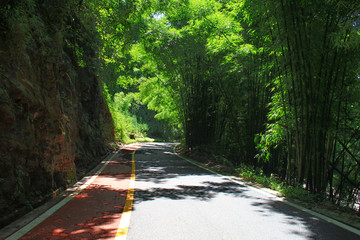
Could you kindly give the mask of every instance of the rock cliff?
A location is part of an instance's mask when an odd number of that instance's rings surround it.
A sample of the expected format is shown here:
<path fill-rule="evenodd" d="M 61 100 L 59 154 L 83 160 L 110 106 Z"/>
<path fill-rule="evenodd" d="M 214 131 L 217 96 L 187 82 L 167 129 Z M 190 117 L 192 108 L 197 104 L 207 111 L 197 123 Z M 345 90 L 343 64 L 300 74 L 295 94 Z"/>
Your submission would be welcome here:
<path fill-rule="evenodd" d="M 77 15 L 66 13 L 80 1 L 63 1 L 61 7 L 66 8 L 56 12 L 55 4 L 60 1 L 31 1 L 6 1 L 0 5 L 0 144 L 0 217 L 0 224 L 4 225 L 24 210 L 29 210 L 38 202 L 54 190 L 66 186 L 75 181 L 80 170 L 85 169 L 101 159 L 107 152 L 106 143 L 113 141 L 113 123 L 106 103 L 103 98 L 100 84 L 94 72 L 94 67 L 87 64 L 80 64 L 75 49 L 81 42 L 72 40 L 86 32 L 81 24 L 74 24 Z M 74 35 L 75 30 L 78 35 Z"/>

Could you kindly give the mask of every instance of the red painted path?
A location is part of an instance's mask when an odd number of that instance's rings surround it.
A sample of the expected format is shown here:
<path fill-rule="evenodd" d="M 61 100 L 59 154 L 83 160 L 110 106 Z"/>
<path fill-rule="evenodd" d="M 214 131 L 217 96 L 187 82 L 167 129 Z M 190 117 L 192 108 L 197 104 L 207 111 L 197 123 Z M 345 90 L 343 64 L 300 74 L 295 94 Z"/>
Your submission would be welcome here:
<path fill-rule="evenodd" d="M 143 144 L 134 144 L 127 146 L 114 156 L 101 173 L 82 191 L 54 213 L 24 235 L 19 239 L 114 239 L 118 228 L 123 210 L 130 181 L 132 164 L 132 153 Z"/>

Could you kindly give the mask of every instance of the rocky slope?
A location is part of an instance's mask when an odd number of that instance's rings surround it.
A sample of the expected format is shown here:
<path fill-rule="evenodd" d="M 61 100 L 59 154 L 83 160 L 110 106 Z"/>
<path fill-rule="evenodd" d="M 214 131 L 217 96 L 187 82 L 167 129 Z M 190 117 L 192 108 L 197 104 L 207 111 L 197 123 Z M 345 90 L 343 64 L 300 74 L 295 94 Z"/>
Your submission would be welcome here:
<path fill-rule="evenodd" d="M 0 219 L 0 226 L 6 224 L 20 213 L 30 209 L 45 196 L 54 190 L 66 186 L 76 180 L 78 171 L 92 165 L 107 153 L 106 143 L 113 141 L 113 126 L 111 116 L 101 93 L 101 86 L 94 72 L 94 68 L 87 63 L 80 67 L 79 60 L 76 56 L 75 46 L 71 42 L 75 29 L 78 34 L 84 32 L 81 24 L 74 25 L 75 16 L 67 14 L 77 1 L 62 1 L 64 9 L 56 11 L 55 3 L 60 1 L 36 1 L 6 1 L 0 5 Z"/>

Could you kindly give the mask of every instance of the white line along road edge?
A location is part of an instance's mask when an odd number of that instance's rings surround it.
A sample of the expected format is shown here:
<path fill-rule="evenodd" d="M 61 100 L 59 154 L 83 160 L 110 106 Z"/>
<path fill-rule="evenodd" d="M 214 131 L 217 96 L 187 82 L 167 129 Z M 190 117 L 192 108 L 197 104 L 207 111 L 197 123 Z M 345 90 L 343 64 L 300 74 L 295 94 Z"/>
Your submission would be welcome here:
<path fill-rule="evenodd" d="M 220 176 L 233 182 L 241 185 L 245 185 L 254 190 L 260 193 L 264 194 L 277 200 L 283 202 L 288 205 L 296 208 L 300 210 L 308 213 L 321 219 L 336 225 L 337 226 L 347 230 L 356 234 L 360 236 L 360 230 L 331 218 L 319 213 L 315 212 L 311 210 L 294 203 L 290 202 L 289 201 L 285 199 L 265 191 L 259 188 L 250 185 L 244 182 L 237 180 L 230 176 L 225 176 L 205 167 L 176 153 L 175 146 L 173 150 L 176 155 L 181 158 L 189 162 L 194 165 L 195 165 L 216 175 Z"/>
<path fill-rule="evenodd" d="M 117 150 L 108 160 L 102 161 L 104 165 L 89 179 L 83 184 L 81 186 L 77 187 L 75 191 L 67 196 L 61 201 L 49 209 L 29 223 L 13 234 L 6 238 L 6 240 L 16 240 L 20 238 L 30 231 L 39 224 L 67 203 L 76 196 L 83 190 L 89 186 L 100 174 L 105 168 L 108 164 L 118 152 Z"/>

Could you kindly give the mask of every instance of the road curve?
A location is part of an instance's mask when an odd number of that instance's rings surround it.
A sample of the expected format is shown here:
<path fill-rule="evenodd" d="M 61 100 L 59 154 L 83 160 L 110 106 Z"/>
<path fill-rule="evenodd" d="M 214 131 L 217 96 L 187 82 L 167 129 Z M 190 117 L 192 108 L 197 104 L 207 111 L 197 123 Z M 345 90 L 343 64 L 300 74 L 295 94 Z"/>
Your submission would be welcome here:
<path fill-rule="evenodd" d="M 215 239 L 305 239 L 360 239 L 358 235 L 284 203 L 266 193 L 232 181 L 225 177 L 218 176 L 191 164 L 175 155 L 172 150 L 175 144 L 167 143 L 150 143 L 138 149 L 135 155 L 136 170 L 135 193 L 127 239 L 131 240 L 170 239 L 204 239 L 208 240 Z"/>

